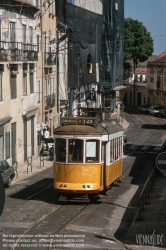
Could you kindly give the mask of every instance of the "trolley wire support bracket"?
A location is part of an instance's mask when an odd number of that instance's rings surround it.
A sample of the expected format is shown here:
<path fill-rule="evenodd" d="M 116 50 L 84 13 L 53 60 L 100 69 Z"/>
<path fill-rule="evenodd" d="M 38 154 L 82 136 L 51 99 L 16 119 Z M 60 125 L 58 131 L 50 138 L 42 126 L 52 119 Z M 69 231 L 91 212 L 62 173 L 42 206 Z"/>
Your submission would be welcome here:
<path fill-rule="evenodd" d="M 40 169 L 41 167 L 42 162 L 43 164 L 43 168 L 44 166 L 44 155 L 40 155 Z"/>
<path fill-rule="evenodd" d="M 32 156 L 31 156 L 27 158 L 27 175 L 28 173 L 28 169 L 30 165 L 31 167 L 31 173 L 32 171 Z"/>
<path fill-rule="evenodd" d="M 12 164 L 14 168 L 14 170 L 16 173 L 16 178 L 18 178 L 18 162 L 16 161 Z"/>

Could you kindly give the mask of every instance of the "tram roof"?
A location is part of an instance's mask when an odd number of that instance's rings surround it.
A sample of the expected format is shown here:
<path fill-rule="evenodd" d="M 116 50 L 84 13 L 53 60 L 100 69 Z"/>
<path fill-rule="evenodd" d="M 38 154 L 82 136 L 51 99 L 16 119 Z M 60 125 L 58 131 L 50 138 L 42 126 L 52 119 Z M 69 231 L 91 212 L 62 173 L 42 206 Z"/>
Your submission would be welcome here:
<path fill-rule="evenodd" d="M 77 135 L 92 136 L 97 135 L 95 136 L 100 136 L 104 135 L 113 134 L 118 132 L 123 131 L 122 127 L 118 124 L 115 122 L 108 122 L 106 123 L 102 123 L 97 126 L 97 127 L 86 125 L 67 125 L 59 127 L 55 129 L 54 130 L 54 134 L 57 135 Z"/>
<path fill-rule="evenodd" d="M 62 126 L 55 129 L 54 130 L 54 134 L 63 135 L 87 135 L 85 136 L 95 135 L 102 136 L 102 132 L 99 132 L 95 127 L 86 125 L 65 125 L 67 126 Z"/>

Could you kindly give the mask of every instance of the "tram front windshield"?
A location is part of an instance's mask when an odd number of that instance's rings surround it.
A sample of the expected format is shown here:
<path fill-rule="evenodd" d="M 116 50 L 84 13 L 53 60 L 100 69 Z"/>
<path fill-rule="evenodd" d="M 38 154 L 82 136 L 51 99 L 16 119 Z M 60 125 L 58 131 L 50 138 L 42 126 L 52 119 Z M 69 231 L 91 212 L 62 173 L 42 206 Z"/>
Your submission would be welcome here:
<path fill-rule="evenodd" d="M 69 156 L 68 161 L 71 162 L 83 162 L 83 140 L 77 139 L 70 139 L 69 142 Z"/>

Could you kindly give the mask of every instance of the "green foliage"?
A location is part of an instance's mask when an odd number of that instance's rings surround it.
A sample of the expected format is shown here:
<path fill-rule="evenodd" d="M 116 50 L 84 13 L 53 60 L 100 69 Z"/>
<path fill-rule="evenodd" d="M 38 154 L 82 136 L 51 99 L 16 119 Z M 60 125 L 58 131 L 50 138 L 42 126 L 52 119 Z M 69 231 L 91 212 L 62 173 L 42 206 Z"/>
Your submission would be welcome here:
<path fill-rule="evenodd" d="M 135 68 L 137 67 L 138 61 L 142 62 L 147 60 L 149 56 L 151 56 L 154 50 L 153 44 L 153 40 L 150 35 L 145 26 L 143 26 L 143 24 L 137 20 L 134 20 L 130 18 L 128 18 L 124 20 L 124 61 L 132 59 L 134 64 Z"/>

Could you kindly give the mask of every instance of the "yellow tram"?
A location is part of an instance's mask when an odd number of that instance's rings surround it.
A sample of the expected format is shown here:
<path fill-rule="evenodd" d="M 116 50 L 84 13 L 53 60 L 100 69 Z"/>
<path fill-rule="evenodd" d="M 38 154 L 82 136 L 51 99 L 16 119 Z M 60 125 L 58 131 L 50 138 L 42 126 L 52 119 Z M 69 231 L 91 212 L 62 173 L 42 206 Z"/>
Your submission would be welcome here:
<path fill-rule="evenodd" d="M 95 195 L 106 189 L 122 175 L 123 153 L 123 128 L 113 120 L 106 122 L 102 121 L 98 122 L 97 118 L 91 117 L 65 117 L 61 119 L 61 126 L 55 129 L 54 130 L 54 137 L 55 147 L 54 162 L 53 166 L 54 170 L 54 189 L 61 194 L 67 193 L 74 194 L 78 194 Z"/>

